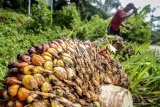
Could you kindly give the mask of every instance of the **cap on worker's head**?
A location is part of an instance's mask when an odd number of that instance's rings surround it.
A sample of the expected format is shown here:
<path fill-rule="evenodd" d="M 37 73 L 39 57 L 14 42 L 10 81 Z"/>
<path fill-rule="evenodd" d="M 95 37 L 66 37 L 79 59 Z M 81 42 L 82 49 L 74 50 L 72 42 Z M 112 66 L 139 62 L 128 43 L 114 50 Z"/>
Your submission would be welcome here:
<path fill-rule="evenodd" d="M 128 3 L 126 6 L 126 7 L 135 8 L 134 4 L 132 3 Z"/>

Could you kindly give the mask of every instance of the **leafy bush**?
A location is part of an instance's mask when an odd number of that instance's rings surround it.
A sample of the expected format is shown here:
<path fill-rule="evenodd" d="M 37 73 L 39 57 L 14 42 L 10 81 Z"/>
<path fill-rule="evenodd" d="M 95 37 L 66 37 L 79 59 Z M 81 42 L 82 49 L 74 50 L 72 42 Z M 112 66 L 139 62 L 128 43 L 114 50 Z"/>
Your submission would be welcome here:
<path fill-rule="evenodd" d="M 63 9 L 62 10 L 58 10 L 53 14 L 53 18 L 54 22 L 53 22 L 55 26 L 59 26 L 63 28 L 65 27 L 69 29 L 73 29 L 75 25 L 81 23 L 81 21 L 79 13 L 76 8 L 76 5 L 74 4 L 70 5 L 72 6 L 67 6 L 63 7 Z"/>
<path fill-rule="evenodd" d="M 26 23 L 27 19 L 27 17 L 23 14 L 18 14 L 17 12 L 10 10 L 6 10 L 1 8 L 0 11 L 0 23 L 7 24 L 17 24 L 17 26 L 21 25 L 25 23 Z M 23 18 L 23 22 L 22 20 Z"/>
<path fill-rule="evenodd" d="M 48 30 L 49 27 L 51 27 L 52 21 L 52 16 L 51 12 L 48 8 L 46 3 L 44 1 L 40 0 L 39 0 L 38 5 L 37 7 L 37 5 L 33 5 L 31 11 L 32 9 L 31 18 L 27 24 L 27 26 L 26 24 L 28 30 L 32 30 L 36 33 L 42 33 L 40 32 Z"/>
<path fill-rule="evenodd" d="M 88 20 L 83 21 L 81 25 L 82 26 L 79 26 L 76 30 L 75 36 L 76 34 L 78 38 L 82 40 L 87 40 L 85 39 L 90 40 L 96 40 L 98 38 L 103 37 L 106 33 L 106 28 L 109 21 L 107 21 L 101 18 L 97 15 L 95 15 L 90 18 L 92 19 L 88 21 Z"/>
<path fill-rule="evenodd" d="M 106 27 L 109 21 L 107 21 L 101 18 L 97 15 L 91 17 L 91 20 L 84 20 L 82 21 L 80 17 L 79 13 L 75 5 L 73 4 L 70 6 L 63 7 L 63 9 L 61 10 L 56 11 L 54 15 L 53 16 L 53 23 L 55 26 L 59 26 L 63 29 L 64 28 L 66 28 L 72 31 L 72 34 L 69 36 L 72 38 L 77 38 L 82 40 L 91 39 L 89 40 L 94 40 L 103 36 L 106 34 Z"/>

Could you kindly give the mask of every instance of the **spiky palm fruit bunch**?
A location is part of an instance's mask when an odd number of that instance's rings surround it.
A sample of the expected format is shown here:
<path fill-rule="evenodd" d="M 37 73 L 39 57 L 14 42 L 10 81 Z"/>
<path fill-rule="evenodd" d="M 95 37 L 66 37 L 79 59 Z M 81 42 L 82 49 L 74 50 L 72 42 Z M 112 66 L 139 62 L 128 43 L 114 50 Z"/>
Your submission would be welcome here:
<path fill-rule="evenodd" d="M 134 55 L 134 50 L 132 46 L 131 47 L 131 43 L 130 45 L 129 42 L 121 37 L 117 36 L 106 36 L 108 37 L 104 37 L 100 38 L 94 42 L 97 43 L 102 44 L 102 47 L 106 46 L 105 45 L 109 47 L 109 48 L 113 48 L 115 49 L 111 49 L 110 52 L 113 52 L 114 55 L 120 55 L 120 59 L 118 60 L 123 61 L 124 61 L 128 58 L 126 56 L 130 57 L 133 53 Z"/>
<path fill-rule="evenodd" d="M 121 37 L 117 38 L 112 40 L 112 44 L 117 50 L 116 54 L 121 54 L 121 56 L 120 60 L 122 61 L 126 60 L 126 56 L 127 54 L 129 58 L 134 52 L 133 47 L 130 45 L 129 45 L 128 41 L 125 40 Z"/>
<path fill-rule="evenodd" d="M 127 76 L 122 68 L 119 63 L 118 63 L 113 60 L 104 58 L 104 57 L 98 54 L 100 50 L 96 44 L 89 41 L 82 42 L 77 40 L 69 40 L 71 39 L 62 40 L 58 39 L 51 42 L 47 44 L 43 44 L 38 46 L 29 48 L 28 53 L 26 54 L 20 54 L 17 56 L 18 62 L 11 63 L 8 65 L 9 71 L 8 77 L 5 79 L 6 87 L 2 90 L 1 99 L 2 104 L 1 105 L 9 107 L 60 107 L 92 107 L 96 106 L 101 102 L 99 86 L 105 84 L 112 84 L 120 86 L 125 88 L 128 87 L 128 81 Z"/>

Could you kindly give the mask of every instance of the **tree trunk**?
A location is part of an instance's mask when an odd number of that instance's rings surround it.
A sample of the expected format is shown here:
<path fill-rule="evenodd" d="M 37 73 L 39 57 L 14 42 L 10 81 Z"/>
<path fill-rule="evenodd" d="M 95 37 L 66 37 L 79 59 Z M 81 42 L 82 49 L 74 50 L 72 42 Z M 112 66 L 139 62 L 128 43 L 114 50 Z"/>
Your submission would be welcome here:
<path fill-rule="evenodd" d="M 125 89 L 121 87 L 113 85 L 104 85 L 100 87 L 101 91 L 101 98 L 103 107 L 133 107 L 133 101 L 132 96 L 129 90 L 127 89 Z"/>

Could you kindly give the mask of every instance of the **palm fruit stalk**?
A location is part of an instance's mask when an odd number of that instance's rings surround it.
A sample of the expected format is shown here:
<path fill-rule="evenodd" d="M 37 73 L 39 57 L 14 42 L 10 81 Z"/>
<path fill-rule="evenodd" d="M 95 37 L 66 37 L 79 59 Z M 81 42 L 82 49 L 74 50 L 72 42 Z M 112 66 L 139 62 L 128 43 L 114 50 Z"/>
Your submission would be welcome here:
<path fill-rule="evenodd" d="M 17 62 L 9 64 L 8 68 L 9 68 L 8 76 L 5 80 L 6 87 L 2 92 L 2 96 L 1 100 L 5 106 L 12 106 L 13 103 L 15 107 L 23 106 L 28 107 L 89 107 L 87 106 L 95 107 L 98 105 L 102 107 L 105 107 L 101 94 L 101 86 L 106 84 L 110 84 L 124 88 L 128 89 L 128 78 L 126 74 L 120 64 L 112 59 L 107 59 L 97 53 L 100 51 L 100 50 L 97 44 L 89 41 L 83 41 L 67 39 L 63 40 L 59 39 L 46 44 L 39 45 L 28 49 L 28 53 L 24 54 L 19 54 L 17 57 Z"/>

